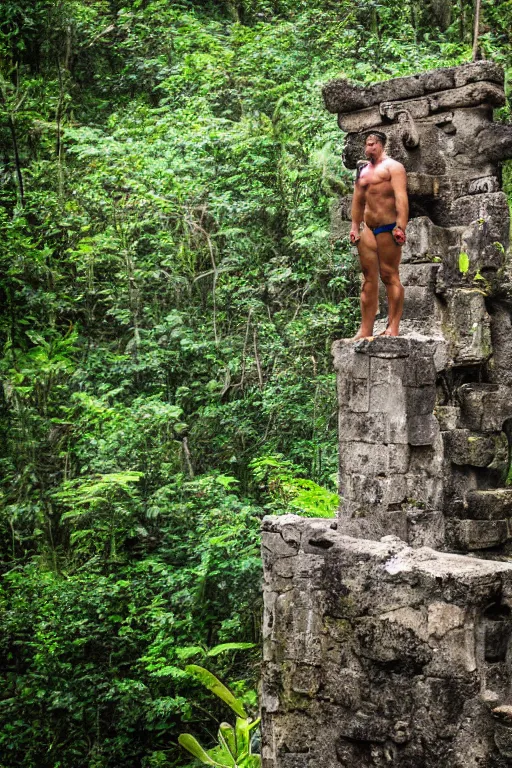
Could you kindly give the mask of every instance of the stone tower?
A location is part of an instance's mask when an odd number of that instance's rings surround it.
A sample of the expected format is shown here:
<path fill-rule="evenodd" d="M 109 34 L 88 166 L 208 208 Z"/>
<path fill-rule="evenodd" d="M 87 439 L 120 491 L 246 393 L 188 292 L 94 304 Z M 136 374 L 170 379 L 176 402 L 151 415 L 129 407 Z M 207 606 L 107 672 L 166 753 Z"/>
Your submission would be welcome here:
<path fill-rule="evenodd" d="M 512 763 L 512 565 L 506 560 L 512 544 L 512 488 L 505 485 L 512 452 L 512 287 L 508 258 L 510 220 L 507 200 L 501 189 L 499 162 L 512 156 L 512 127 L 493 122 L 493 108 L 504 105 L 503 71 L 491 62 L 478 62 L 388 81 L 365 89 L 340 80 L 324 87 L 324 102 L 347 134 L 344 161 L 352 169 L 363 153 L 362 133 L 374 128 L 386 133 L 388 153 L 407 167 L 411 213 L 400 271 L 406 297 L 400 338 L 334 342 L 333 351 L 338 390 L 341 506 L 337 523 L 295 517 L 265 518 L 263 529 L 265 584 L 264 659 L 262 703 L 264 768 L 370 768 L 389 765 L 404 768 L 498 768 Z M 336 216 L 349 219 L 350 201 L 340 199 Z"/>

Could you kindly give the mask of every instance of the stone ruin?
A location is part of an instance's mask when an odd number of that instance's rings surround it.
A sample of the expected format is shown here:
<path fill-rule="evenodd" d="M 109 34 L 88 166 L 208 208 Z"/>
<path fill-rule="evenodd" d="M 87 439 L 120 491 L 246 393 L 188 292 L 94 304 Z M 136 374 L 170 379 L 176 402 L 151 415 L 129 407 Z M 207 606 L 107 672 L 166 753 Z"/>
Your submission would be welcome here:
<path fill-rule="evenodd" d="M 264 653 L 262 686 L 263 768 L 372 768 L 377 765 L 404 768 L 499 768 L 512 764 L 512 530 L 512 487 L 505 485 L 512 457 L 512 281 L 508 256 L 510 221 L 507 199 L 501 189 L 500 161 L 512 157 L 512 127 L 493 121 L 493 109 L 505 105 L 503 70 L 491 62 L 482 61 L 380 83 L 366 89 L 338 79 L 324 86 L 324 101 L 347 135 L 343 161 L 351 169 L 363 155 L 363 132 L 374 129 L 387 133 L 387 152 L 407 168 L 411 215 L 400 269 L 406 297 L 400 337 L 335 341 L 333 348 L 338 390 L 341 506 L 336 522 L 290 516 L 265 518 L 263 525 L 264 591 Z M 350 198 L 340 199 L 335 214 L 337 231 L 349 230 Z M 385 296 L 376 332 L 385 328 Z"/>

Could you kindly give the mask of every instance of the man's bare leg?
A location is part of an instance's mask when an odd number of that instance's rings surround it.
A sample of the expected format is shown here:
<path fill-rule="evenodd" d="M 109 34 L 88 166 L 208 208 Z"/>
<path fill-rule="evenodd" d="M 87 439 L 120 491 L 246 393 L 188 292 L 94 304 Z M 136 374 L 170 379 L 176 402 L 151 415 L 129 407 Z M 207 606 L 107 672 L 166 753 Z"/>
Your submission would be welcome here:
<path fill-rule="evenodd" d="M 386 288 L 388 303 L 388 320 L 387 327 L 383 335 L 394 336 L 399 336 L 399 326 L 403 311 L 404 295 L 404 289 L 400 281 L 399 274 L 399 266 L 401 258 L 401 246 L 397 245 L 390 232 L 384 232 L 377 235 L 377 245 L 380 276 Z"/>
<path fill-rule="evenodd" d="M 373 336 L 373 327 L 378 308 L 379 274 L 379 264 L 377 252 L 377 241 L 371 230 L 365 226 L 362 231 L 360 239 L 358 243 L 358 250 L 361 268 L 363 275 L 363 284 L 361 294 L 361 325 L 359 330 L 354 339 L 359 339 Z"/>

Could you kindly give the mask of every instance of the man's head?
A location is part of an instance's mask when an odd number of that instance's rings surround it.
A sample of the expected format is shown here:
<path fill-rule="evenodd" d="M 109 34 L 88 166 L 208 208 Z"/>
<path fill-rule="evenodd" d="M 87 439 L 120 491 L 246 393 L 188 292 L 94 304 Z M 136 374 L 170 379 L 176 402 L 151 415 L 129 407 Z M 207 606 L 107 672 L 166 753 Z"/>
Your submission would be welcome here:
<path fill-rule="evenodd" d="M 378 131 L 367 133 L 365 139 L 365 154 L 368 160 L 374 165 L 380 158 L 384 152 L 385 143 L 387 138 L 385 134 Z"/>

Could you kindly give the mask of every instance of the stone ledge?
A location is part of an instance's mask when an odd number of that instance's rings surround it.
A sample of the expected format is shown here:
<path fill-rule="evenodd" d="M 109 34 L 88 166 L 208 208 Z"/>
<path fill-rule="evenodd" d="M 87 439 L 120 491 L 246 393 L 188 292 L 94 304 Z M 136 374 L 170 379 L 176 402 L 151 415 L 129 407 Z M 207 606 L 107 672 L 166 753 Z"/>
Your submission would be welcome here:
<path fill-rule="evenodd" d="M 484 61 L 471 63 L 457 67 L 441 68 L 416 75 L 393 79 L 367 87 L 354 84 L 342 79 L 330 81 L 323 88 L 324 104 L 330 113 L 345 113 L 368 108 L 385 101 L 399 101 L 423 96 L 437 91 L 441 92 L 463 87 L 471 83 L 486 81 L 503 86 L 504 80 L 504 73 L 501 67 L 492 62 Z"/>
<path fill-rule="evenodd" d="M 360 558 L 365 561 L 371 558 L 390 576 L 408 573 L 422 573 L 430 578 L 440 579 L 440 583 L 463 577 L 463 587 L 469 589 L 473 580 L 486 579 L 494 575 L 506 575 L 510 581 L 510 589 L 509 594 L 512 599 L 512 563 L 484 560 L 463 555 L 437 551 L 428 547 L 414 549 L 395 536 L 384 536 L 378 541 L 347 536 L 338 527 L 338 523 L 333 519 L 307 518 L 292 514 L 280 516 L 265 516 L 262 521 L 262 533 L 278 534 L 293 529 L 295 541 L 301 541 L 296 553 L 309 551 L 320 557 L 332 557 L 343 553 L 345 558 L 342 563 L 355 562 Z"/>

